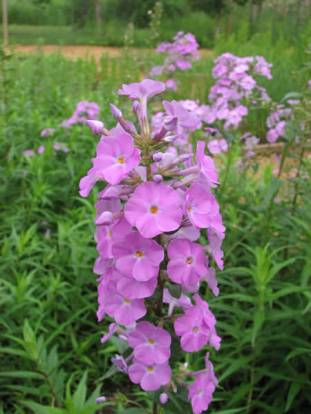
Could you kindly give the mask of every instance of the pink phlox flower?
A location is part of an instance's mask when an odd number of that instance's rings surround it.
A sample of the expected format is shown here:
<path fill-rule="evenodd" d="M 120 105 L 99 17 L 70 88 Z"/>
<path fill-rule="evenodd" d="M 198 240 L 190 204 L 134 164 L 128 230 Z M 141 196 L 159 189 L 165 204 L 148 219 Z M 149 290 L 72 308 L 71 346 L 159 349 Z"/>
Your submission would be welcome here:
<path fill-rule="evenodd" d="M 112 277 L 105 277 L 101 279 L 98 288 L 98 299 L 99 307 L 97 313 L 99 321 L 107 314 L 114 319 L 116 323 L 126 326 L 130 326 L 147 314 L 143 299 L 130 299 L 118 291 L 115 279 L 112 275 Z"/>
<path fill-rule="evenodd" d="M 121 217 L 114 221 L 111 225 L 107 225 L 97 226 L 95 235 L 95 239 L 97 243 L 97 249 L 100 254 L 103 258 L 113 258 L 112 252 L 112 248 L 113 244 L 117 243 L 124 238 L 131 232 L 132 232 L 132 228 L 125 218 L 121 216 Z"/>
<path fill-rule="evenodd" d="M 134 349 L 134 356 L 136 360 L 146 365 L 161 364 L 167 362 L 170 356 L 171 337 L 169 333 L 162 328 L 158 327 L 147 321 L 137 322 L 136 328 L 129 333 L 128 338 L 128 345 Z"/>
<path fill-rule="evenodd" d="M 208 268 L 206 275 L 204 275 L 201 279 L 201 281 L 205 280 L 207 282 L 208 286 L 211 290 L 215 297 L 219 295 L 219 290 L 217 281 L 216 276 L 216 272 L 214 268 Z"/>
<path fill-rule="evenodd" d="M 132 226 L 136 226 L 141 235 L 146 238 L 152 238 L 164 232 L 174 231 L 180 226 L 182 218 L 182 199 L 179 193 L 171 188 L 168 184 L 147 182 L 139 185 L 134 192 L 125 206 L 125 217 Z"/>
<path fill-rule="evenodd" d="M 40 145 L 37 150 L 38 154 L 43 154 L 45 151 L 45 146 L 44 145 Z"/>
<path fill-rule="evenodd" d="M 90 129 L 94 135 L 98 135 L 101 136 L 104 130 L 104 123 L 100 121 L 96 120 L 88 120 L 87 119 L 86 124 Z"/>
<path fill-rule="evenodd" d="M 111 358 L 111 360 L 112 364 L 117 367 L 118 370 L 123 373 L 127 373 L 128 371 L 128 365 L 126 360 L 122 356 L 118 354 Z"/>
<path fill-rule="evenodd" d="M 95 172 L 97 179 L 102 179 L 113 185 L 118 184 L 125 178 L 127 177 L 129 172 L 139 165 L 140 159 L 140 151 L 133 146 L 133 138 L 121 128 L 117 126 L 118 132 L 118 138 L 111 138 L 107 137 L 101 141 L 98 147 L 98 155 L 93 161 Z"/>
<path fill-rule="evenodd" d="M 216 320 L 209 308 L 207 302 L 203 301 L 197 294 L 194 297 L 197 304 L 186 310 L 184 315 L 177 318 L 174 324 L 175 332 L 177 336 L 181 336 L 181 346 L 184 351 L 189 352 L 195 352 L 200 350 L 207 344 L 209 344 L 217 350 L 218 350 L 220 346 L 221 338 L 218 336 L 215 328 Z"/>
<path fill-rule="evenodd" d="M 217 203 L 216 199 L 209 189 L 204 186 L 200 183 L 194 182 L 186 192 L 185 201 L 185 205 L 187 214 L 190 221 L 194 226 L 201 228 L 207 228 L 212 227 L 214 223 L 218 221 L 220 216 L 218 203 Z"/>
<path fill-rule="evenodd" d="M 188 397 L 191 402 L 192 406 L 193 414 L 200 414 L 206 411 L 211 403 L 214 392 L 218 383 L 217 379 L 214 373 L 213 364 L 208 360 L 207 356 L 206 364 L 206 368 L 204 371 L 197 374 L 193 383 L 189 386 L 189 390 Z"/>
<path fill-rule="evenodd" d="M 42 130 L 40 134 L 41 137 L 47 137 L 53 135 L 55 131 L 55 128 L 46 128 Z"/>
<path fill-rule="evenodd" d="M 164 92 L 165 88 L 165 84 L 162 82 L 150 79 L 145 79 L 139 83 L 123 84 L 121 89 L 118 90 L 119 95 L 123 95 L 127 96 L 131 99 L 136 99 L 145 100 L 153 97 Z"/>
<path fill-rule="evenodd" d="M 132 277 L 138 281 L 147 281 L 158 276 L 159 267 L 164 258 L 164 253 L 163 249 L 156 241 L 144 238 L 137 232 L 133 232 L 125 237 L 120 243 L 113 245 L 112 251 L 113 255 L 116 259 L 116 267 L 118 271 L 128 277 Z"/>
<path fill-rule="evenodd" d="M 128 372 L 131 381 L 136 384 L 140 384 L 141 388 L 145 391 L 154 391 L 158 390 L 162 386 L 166 385 L 170 382 L 171 376 L 171 369 L 167 363 L 159 364 L 144 364 L 139 362 L 134 359 L 134 363 L 129 367 Z"/>
<path fill-rule="evenodd" d="M 201 172 L 210 187 L 216 187 L 218 184 L 218 176 L 216 167 L 213 159 L 207 155 L 205 155 L 205 142 L 203 141 L 198 141 L 197 143 L 196 154 L 196 160 L 200 169 Z"/>
<path fill-rule="evenodd" d="M 220 153 L 229 151 L 228 150 L 228 144 L 226 140 L 224 139 L 219 139 L 221 140 L 216 139 L 210 140 L 207 145 L 208 147 L 209 152 L 214 155 L 220 154 Z"/>
<path fill-rule="evenodd" d="M 203 248 L 198 244 L 185 239 L 173 239 L 169 244 L 167 248 L 169 260 L 167 268 L 167 272 L 170 279 L 174 282 L 182 285 L 185 290 L 192 291 L 197 291 L 199 284 L 200 278 L 207 274 L 207 269 L 205 263 L 205 256 Z"/>

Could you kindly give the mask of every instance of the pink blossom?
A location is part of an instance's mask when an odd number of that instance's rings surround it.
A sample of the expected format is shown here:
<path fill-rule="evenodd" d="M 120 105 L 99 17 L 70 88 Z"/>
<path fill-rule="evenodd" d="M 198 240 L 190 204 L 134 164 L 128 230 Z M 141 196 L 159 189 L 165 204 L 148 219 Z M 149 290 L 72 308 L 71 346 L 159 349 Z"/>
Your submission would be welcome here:
<path fill-rule="evenodd" d="M 129 367 L 128 372 L 130 378 L 132 382 L 136 384 L 140 384 L 141 388 L 146 391 L 157 391 L 160 387 L 169 383 L 171 376 L 171 369 L 167 363 L 162 364 L 158 365 L 148 364 L 147 365 L 140 362 L 134 360 L 134 363 Z"/>
<path fill-rule="evenodd" d="M 171 337 L 167 331 L 154 325 L 147 321 L 142 321 L 137 324 L 135 329 L 128 335 L 128 342 L 131 347 L 134 348 L 134 356 L 136 360 L 146 365 L 161 364 L 167 362 L 170 356 Z"/>
<path fill-rule="evenodd" d="M 209 152 L 214 155 L 216 155 L 223 152 L 227 152 L 228 150 L 228 144 L 226 140 L 224 139 L 219 139 L 221 140 L 216 139 L 209 141 L 208 144 L 207 144 Z"/>
<path fill-rule="evenodd" d="M 110 225 L 98 226 L 96 230 L 96 236 L 95 236 L 97 243 L 97 247 L 99 252 L 101 256 L 105 258 L 109 258 L 113 257 L 112 252 L 112 248 L 113 244 L 117 243 L 128 235 L 132 230 L 130 224 L 122 217 L 121 217 L 115 221 Z"/>
<path fill-rule="evenodd" d="M 98 287 L 98 298 L 99 306 L 97 314 L 99 320 L 102 320 L 105 314 L 106 314 L 115 319 L 116 323 L 127 326 L 134 324 L 137 320 L 143 317 L 146 313 L 146 309 L 143 299 L 130 299 L 123 294 L 118 292 L 115 281 L 103 278 Z"/>
<path fill-rule="evenodd" d="M 132 99 L 140 99 L 145 100 L 161 93 L 165 90 L 165 85 L 163 82 L 157 81 L 150 79 L 145 79 L 139 83 L 123 84 L 121 89 L 118 90 L 119 95 L 125 95 Z"/>
<path fill-rule="evenodd" d="M 183 316 L 178 317 L 174 323 L 174 327 L 176 335 L 181 336 L 181 348 L 187 352 L 196 352 L 203 348 L 208 343 L 217 350 L 219 349 L 221 340 L 215 331 L 216 320 L 207 303 L 200 298 L 199 295 L 195 295 L 196 305 L 188 309 Z"/>
<path fill-rule="evenodd" d="M 169 260 L 167 270 L 168 275 L 171 280 L 176 283 L 181 284 L 183 288 L 189 291 L 195 291 L 198 289 L 200 278 L 207 274 L 207 269 L 205 263 L 205 256 L 203 248 L 198 244 L 185 239 L 173 239 L 168 246 L 168 254 Z"/>
<path fill-rule="evenodd" d="M 45 151 L 45 146 L 44 145 L 40 145 L 37 150 L 38 154 L 43 154 Z"/>
<path fill-rule="evenodd" d="M 133 232 L 125 237 L 120 243 L 114 244 L 112 252 L 114 257 L 116 258 L 116 267 L 124 276 L 132 277 L 138 281 L 147 281 L 157 276 L 160 264 L 164 258 L 164 253 L 163 249 L 156 241 L 143 238 L 138 232 Z"/>
<path fill-rule="evenodd" d="M 102 135 L 104 129 L 104 125 L 103 122 L 96 120 L 88 120 L 87 119 L 86 124 L 91 130 L 94 135 Z"/>
<path fill-rule="evenodd" d="M 54 128 L 46 128 L 42 130 L 40 134 L 41 137 L 46 137 L 50 136 L 54 134 L 55 130 Z"/>
<path fill-rule="evenodd" d="M 215 164 L 212 158 L 206 155 L 205 154 L 204 149 L 205 151 L 205 142 L 203 141 L 198 141 L 197 145 L 196 154 L 196 159 L 201 171 L 207 182 L 210 187 L 216 187 L 218 184 L 218 176 Z"/>
<path fill-rule="evenodd" d="M 118 138 L 105 138 L 100 144 L 100 152 L 93 161 L 96 177 L 99 179 L 103 179 L 112 185 L 120 183 L 123 179 L 127 177 L 129 172 L 133 170 L 140 163 L 140 151 L 133 146 L 133 140 L 131 136 L 121 129 L 118 129 Z"/>
<path fill-rule="evenodd" d="M 209 361 L 207 356 L 206 361 L 206 368 L 203 372 L 199 373 L 195 377 L 195 381 L 189 386 L 189 390 L 188 397 L 191 401 L 193 412 L 195 414 L 200 414 L 207 410 L 212 400 L 212 397 L 218 383 L 214 372 L 212 363 Z"/>
<path fill-rule="evenodd" d="M 146 238 L 152 238 L 163 232 L 175 231 L 180 225 L 182 217 L 182 210 L 181 206 L 182 200 L 179 194 L 168 185 L 162 183 L 146 182 L 138 186 L 125 206 L 125 217 L 132 226 L 136 226 L 141 235 Z"/>
<path fill-rule="evenodd" d="M 193 183 L 190 188 L 186 192 L 185 202 L 186 210 L 187 214 L 190 221 L 194 226 L 201 228 L 208 228 L 212 226 L 215 222 L 219 220 L 219 208 L 215 198 L 213 194 L 205 187 L 200 183 Z"/>

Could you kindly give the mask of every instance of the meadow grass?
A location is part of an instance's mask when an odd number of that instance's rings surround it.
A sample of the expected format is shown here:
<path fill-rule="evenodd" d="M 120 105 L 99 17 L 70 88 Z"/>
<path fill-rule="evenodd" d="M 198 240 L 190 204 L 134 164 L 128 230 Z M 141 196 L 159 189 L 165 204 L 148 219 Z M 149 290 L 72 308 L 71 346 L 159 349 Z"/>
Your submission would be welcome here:
<path fill-rule="evenodd" d="M 125 55 L 119 60 L 103 56 L 99 68 L 93 60 L 68 61 L 59 55 L 1 56 L 1 99 L 0 194 L 2 205 L 0 213 L 1 261 L 1 334 L 0 412 L 7 414 L 87 414 L 98 413 L 137 414 L 151 412 L 152 399 L 130 384 L 123 374 L 111 376 L 110 357 L 121 346 L 116 340 L 102 346 L 99 338 L 109 323 L 98 324 L 95 317 L 97 305 L 96 282 L 92 269 L 96 253 L 93 237 L 95 193 L 88 199 L 81 199 L 78 194 L 78 182 L 88 169 L 95 150 L 96 140 L 85 126 L 77 125 L 68 130 L 58 129 L 54 137 L 40 138 L 40 131 L 46 127 L 54 127 L 70 116 L 78 100 L 93 100 L 99 103 L 102 117 L 108 128 L 114 124 L 109 111 L 109 101 L 122 106 L 116 91 L 122 82 L 137 81 L 149 63 L 146 56 Z M 215 400 L 209 411 L 213 414 L 284 414 L 308 413 L 311 407 L 310 318 L 311 301 L 310 288 L 311 264 L 311 204 L 309 179 L 299 180 L 299 203 L 292 205 L 296 189 L 294 181 L 286 186 L 283 180 L 273 175 L 273 164 L 261 169 L 256 160 L 242 171 L 238 167 L 240 150 L 237 144 L 228 155 L 218 159 L 222 183 L 218 195 L 227 231 L 225 249 L 226 270 L 218 274 L 221 295 L 216 298 L 205 296 L 218 319 L 218 330 L 223 339 L 221 351 L 212 355 L 220 381 Z M 177 95 L 167 95 L 179 99 L 205 99 L 211 80 L 212 60 L 201 61 L 190 73 L 178 75 L 181 85 Z M 266 85 L 275 98 L 302 85 L 301 78 L 294 84 L 296 64 L 290 52 L 286 62 L 275 52 L 276 71 L 282 75 L 286 64 L 291 66 L 282 79 Z M 190 412 L 185 392 L 177 392 L 161 412 L 172 414 Z M 27 159 L 21 154 L 25 149 L 38 147 L 43 141 L 46 145 L 46 153 Z M 70 148 L 69 154 L 55 153 L 52 148 L 53 141 L 64 141 Z M 200 367 L 204 354 L 197 356 L 188 355 L 188 363 L 194 369 Z M 111 397 L 101 408 L 93 403 L 100 393 Z M 241 54 L 250 52 L 245 49 L 239 48 Z M 311 168 L 306 159 L 306 171 Z M 254 118 L 254 129 L 259 126 Z"/>

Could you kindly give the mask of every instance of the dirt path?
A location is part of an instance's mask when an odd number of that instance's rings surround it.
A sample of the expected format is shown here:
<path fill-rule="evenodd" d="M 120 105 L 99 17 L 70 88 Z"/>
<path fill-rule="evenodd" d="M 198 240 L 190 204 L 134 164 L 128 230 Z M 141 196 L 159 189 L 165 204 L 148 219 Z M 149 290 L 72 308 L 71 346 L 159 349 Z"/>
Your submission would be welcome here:
<path fill-rule="evenodd" d="M 40 46 L 36 45 L 16 45 L 12 48 L 17 52 L 24 53 L 31 53 L 42 52 L 48 54 L 55 53 L 57 52 L 62 54 L 66 57 L 73 59 L 80 58 L 88 58 L 92 57 L 99 61 L 103 53 L 113 57 L 118 57 L 122 52 L 123 48 L 117 47 L 88 46 L 72 45 L 61 46 L 55 45 L 44 45 Z M 202 56 L 205 57 L 209 56 L 213 53 L 211 50 L 203 49 L 201 51 Z M 133 49 L 136 51 L 143 51 L 143 49 Z"/>

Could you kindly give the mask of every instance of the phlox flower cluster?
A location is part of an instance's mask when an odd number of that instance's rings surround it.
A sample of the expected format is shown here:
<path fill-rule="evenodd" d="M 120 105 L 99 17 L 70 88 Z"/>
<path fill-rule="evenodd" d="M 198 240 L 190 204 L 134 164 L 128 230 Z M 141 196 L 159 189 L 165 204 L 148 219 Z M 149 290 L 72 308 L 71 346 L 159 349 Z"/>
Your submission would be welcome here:
<path fill-rule="evenodd" d="M 71 116 L 67 119 L 62 122 L 61 126 L 64 128 L 68 128 L 75 124 L 81 124 L 86 123 L 87 120 L 95 120 L 98 118 L 100 109 L 99 108 L 98 104 L 96 102 L 80 101 L 77 105 L 75 110 Z"/>
<path fill-rule="evenodd" d="M 212 158 L 205 154 L 205 143 L 199 140 L 195 149 L 189 144 L 189 135 L 202 125 L 196 113 L 186 109 L 178 101 L 162 101 L 163 111 L 159 114 L 149 115 L 148 101 L 165 91 L 165 83 L 145 78 L 142 82 L 123 85 L 118 94 L 126 97 L 131 101 L 135 122 L 125 119 L 120 109 L 111 104 L 111 111 L 117 122 L 116 126 L 107 131 L 101 123 L 88 123 L 94 133 L 100 136 L 91 168 L 80 182 L 80 194 L 86 198 L 98 180 L 105 184 L 98 194 L 95 223 L 96 227 L 95 237 L 98 254 L 93 270 L 98 276 L 98 320 L 111 320 L 108 331 L 100 340 L 104 343 L 113 336 L 124 344 L 125 352 L 112 358 L 112 362 L 119 371 L 126 373 L 134 384 L 139 384 L 144 391 L 159 391 L 159 400 L 163 405 L 167 402 L 170 393 L 187 384 L 193 413 L 200 414 L 208 408 L 217 384 L 212 364 L 207 353 L 205 364 L 201 371 L 192 372 L 186 365 L 180 365 L 180 352 L 171 352 L 178 347 L 186 353 L 196 352 L 206 348 L 219 350 L 221 340 L 216 331 L 216 318 L 201 293 L 206 289 L 215 295 L 219 294 L 215 266 L 224 269 L 222 244 L 225 232 L 219 207 L 214 191 L 218 184 L 218 175 Z M 203 247 L 198 240 L 204 235 L 208 244 Z"/>
<path fill-rule="evenodd" d="M 278 105 L 276 109 L 270 115 L 267 119 L 267 124 L 268 130 L 266 138 L 268 142 L 272 144 L 276 142 L 279 138 L 284 138 L 286 133 L 286 126 L 288 121 L 291 117 L 292 113 L 293 112 L 291 108 L 288 108 L 283 105 Z"/>
<path fill-rule="evenodd" d="M 223 122 L 225 129 L 237 128 L 248 113 L 248 105 L 260 102 L 268 102 L 270 99 L 265 89 L 257 84 L 256 76 L 261 76 L 268 79 L 272 79 L 271 70 L 272 65 L 267 62 L 262 56 L 250 57 L 239 57 L 229 53 L 225 53 L 217 58 L 212 73 L 216 82 L 212 87 L 209 94 L 210 105 L 206 113 L 205 121 L 209 124 L 218 121 Z"/>
<path fill-rule="evenodd" d="M 152 77 L 157 77 L 163 74 L 171 74 L 178 70 L 185 71 L 191 69 L 193 62 L 200 58 L 199 51 L 199 45 L 194 35 L 189 33 L 178 32 L 171 42 L 163 42 L 158 45 L 155 52 L 167 55 L 166 56 L 163 65 L 152 67 L 150 75 Z M 172 79 L 168 79 L 166 82 L 166 88 L 176 90 L 176 82 Z"/>
<path fill-rule="evenodd" d="M 77 105 L 75 110 L 69 119 L 63 121 L 60 126 L 62 128 L 69 128 L 76 124 L 87 124 L 93 131 L 94 127 L 93 125 L 96 125 L 96 121 L 99 115 L 100 110 L 99 106 L 96 102 L 80 101 Z M 23 155 L 27 158 L 33 157 L 37 154 L 42 154 L 45 152 L 46 146 L 43 144 L 36 149 L 27 149 L 23 151 Z M 52 146 L 55 152 L 59 152 L 68 153 L 70 148 L 64 143 L 55 141 Z M 57 130 L 56 128 L 44 128 L 39 135 L 43 138 L 47 138 L 55 134 Z"/>

